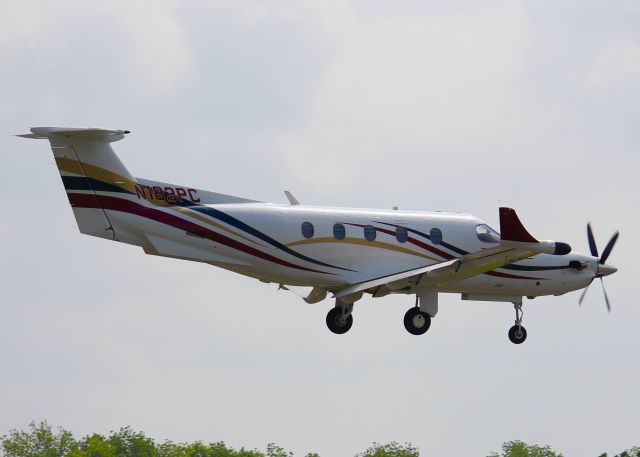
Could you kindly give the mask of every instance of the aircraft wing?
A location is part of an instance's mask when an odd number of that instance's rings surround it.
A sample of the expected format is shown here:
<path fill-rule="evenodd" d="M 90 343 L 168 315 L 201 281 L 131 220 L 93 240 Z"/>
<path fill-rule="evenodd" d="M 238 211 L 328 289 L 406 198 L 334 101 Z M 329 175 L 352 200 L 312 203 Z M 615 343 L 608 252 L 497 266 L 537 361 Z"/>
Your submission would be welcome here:
<path fill-rule="evenodd" d="M 406 288 L 439 287 L 499 268 L 505 265 L 522 260 L 541 253 L 561 255 L 569 253 L 571 248 L 565 243 L 549 241 L 538 241 L 528 233 L 518 218 L 514 210 L 509 208 L 500 208 L 501 241 L 496 246 L 467 254 L 458 258 L 410 270 L 375 278 L 352 285 L 338 291 L 334 294 L 336 298 L 344 297 L 356 293 L 369 290 L 376 294 L 376 288 L 384 287 L 392 291 Z"/>
<path fill-rule="evenodd" d="M 542 251 L 536 251 L 500 245 L 496 247 L 471 253 L 458 258 L 406 271 L 377 278 L 350 286 L 335 293 L 335 297 L 340 298 L 355 293 L 384 286 L 392 290 L 399 290 L 410 286 L 425 287 L 432 286 L 437 287 L 458 281 L 499 268 L 506 265 L 538 254 Z"/>

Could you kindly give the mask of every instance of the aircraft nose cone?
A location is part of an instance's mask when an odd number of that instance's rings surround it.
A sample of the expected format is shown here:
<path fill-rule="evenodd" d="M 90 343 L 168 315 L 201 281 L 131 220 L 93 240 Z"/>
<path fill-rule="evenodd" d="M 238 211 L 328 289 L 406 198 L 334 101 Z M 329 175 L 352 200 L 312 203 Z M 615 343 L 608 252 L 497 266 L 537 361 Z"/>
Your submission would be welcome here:
<path fill-rule="evenodd" d="M 607 264 L 600 264 L 598 265 L 597 274 L 600 276 L 607 276 L 617 272 L 617 268 L 611 265 Z"/>

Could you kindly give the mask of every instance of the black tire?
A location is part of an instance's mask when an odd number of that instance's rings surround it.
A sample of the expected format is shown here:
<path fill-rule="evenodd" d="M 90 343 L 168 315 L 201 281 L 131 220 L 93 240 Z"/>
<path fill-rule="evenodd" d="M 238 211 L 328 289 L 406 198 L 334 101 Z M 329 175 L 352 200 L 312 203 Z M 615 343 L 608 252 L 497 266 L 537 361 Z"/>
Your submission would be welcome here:
<path fill-rule="evenodd" d="M 421 311 L 419 307 L 413 307 L 408 310 L 405 314 L 404 319 L 404 326 L 408 332 L 414 335 L 421 335 L 427 332 L 430 327 L 431 323 L 431 317 L 426 313 Z"/>
<path fill-rule="evenodd" d="M 511 342 L 515 344 L 520 344 L 525 341 L 527 337 L 527 333 L 526 329 L 522 326 L 518 327 L 516 324 L 509 329 L 508 336 Z"/>
<path fill-rule="evenodd" d="M 345 318 L 342 316 L 342 307 L 335 307 L 330 310 L 327 314 L 326 319 L 326 324 L 330 331 L 336 334 L 343 334 L 350 330 L 352 326 L 353 322 L 353 318 L 351 314 Z"/>

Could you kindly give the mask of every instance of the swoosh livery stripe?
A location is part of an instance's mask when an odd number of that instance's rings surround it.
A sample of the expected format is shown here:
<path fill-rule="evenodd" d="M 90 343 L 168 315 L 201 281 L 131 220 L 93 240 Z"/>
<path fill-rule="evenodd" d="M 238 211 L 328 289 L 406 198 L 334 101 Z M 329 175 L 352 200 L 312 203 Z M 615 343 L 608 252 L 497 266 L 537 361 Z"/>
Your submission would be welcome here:
<path fill-rule="evenodd" d="M 59 169 L 70 173 L 83 174 L 85 170 L 91 177 L 71 177 L 63 176 L 63 182 L 67 190 L 89 190 L 135 194 L 135 183 L 128 179 L 105 169 L 84 163 L 65 157 L 57 157 L 56 161 Z M 349 269 L 329 264 L 306 256 L 291 249 L 264 233 L 233 217 L 219 210 L 205 206 L 196 204 L 186 199 L 182 204 L 171 204 L 163 200 L 152 199 L 147 201 L 157 206 L 170 208 L 181 213 L 196 212 L 219 220 L 261 240 L 294 257 L 317 265 L 345 271 L 354 271 Z M 215 227 L 226 231 L 245 240 L 261 246 L 261 244 L 214 222 L 195 214 L 188 215 Z M 110 184 L 106 181 L 116 182 L 122 185 Z"/>
<path fill-rule="evenodd" d="M 413 233 L 429 240 L 432 240 L 430 235 L 412 228 L 407 227 L 389 223 L 379 222 L 381 224 L 394 227 L 402 227 L 406 228 L 408 232 Z M 443 241 L 444 242 L 439 243 L 444 247 L 458 254 L 463 255 L 469 254 L 469 252 L 452 245 Z M 455 257 L 447 253 L 443 254 L 450 257 L 446 257 L 444 258 L 451 259 Z M 396 234 L 393 232 L 386 232 L 394 235 Z M 444 252 L 439 250 L 437 251 Z"/>
<path fill-rule="evenodd" d="M 249 242 L 262 247 L 262 244 L 222 225 L 210 219 L 216 219 L 252 236 L 298 259 L 321 266 L 347 271 L 355 271 L 350 269 L 332 265 L 309 257 L 289 248 L 293 246 L 313 243 L 336 242 L 340 241 L 330 237 L 301 240 L 285 245 L 253 227 L 232 216 L 217 209 L 196 204 L 186 199 L 181 205 L 155 199 L 145 199 L 149 204 L 178 212 Z M 118 193 L 135 195 L 135 187 L 136 183 L 127 178 L 102 168 L 66 157 L 59 156 L 55 158 L 58 168 L 63 171 L 80 175 L 88 174 L 90 176 L 61 176 L 66 191 L 86 191 Z M 437 259 L 409 249 L 382 242 L 370 242 L 353 237 L 351 243 L 371 246 L 423 257 L 433 260 Z M 527 272 L 561 270 L 570 266 L 534 266 L 520 265 L 512 263 L 499 268 L 506 270 Z M 215 232 L 207 230 L 212 234 L 261 254 L 256 257 L 275 259 L 284 265 L 315 272 L 326 273 L 298 266 L 269 255 Z M 448 260 L 455 258 L 455 256 L 410 236 L 407 242 Z M 186 224 L 192 224 L 178 217 L 127 200 L 117 199 L 130 205 L 120 205 L 131 209 L 135 205 L 148 211 L 157 211 L 167 217 L 172 217 Z M 513 279 L 544 280 L 547 278 L 529 277 L 495 271 L 491 271 L 483 274 Z M 469 252 L 443 241 L 440 245 L 445 248 L 460 255 L 465 255 Z M 431 241 L 431 235 L 409 227 L 402 226 L 409 232 Z M 376 230 L 391 236 L 396 236 L 394 231 L 374 226 Z M 397 224 L 375 221 L 376 224 L 394 227 L 401 227 Z M 96 194 L 101 202 L 112 197 Z M 69 193 L 69 198 L 77 199 L 83 195 Z M 344 223 L 353 226 L 364 227 L 364 224 Z M 137 212 L 131 213 L 154 219 Z M 194 224 L 201 231 L 203 228 Z M 227 244 L 218 240 L 222 244 Z"/>
<path fill-rule="evenodd" d="M 507 269 L 523 271 L 542 271 L 559 269 L 555 267 L 530 267 L 512 264 L 508 264 L 499 268 L 503 269 Z M 540 280 L 546 280 L 546 278 L 529 277 L 495 271 L 491 271 L 483 273 L 492 276 L 513 279 Z M 461 255 L 467 255 L 469 252 L 457 247 L 443 241 L 441 245 L 446 248 Z M 412 228 L 401 226 L 406 228 L 408 232 L 413 233 L 426 239 L 431 240 L 430 235 Z M 448 260 L 455 257 L 450 254 L 437 250 L 445 255 L 442 256 Z M 379 222 L 379 224 L 396 227 L 400 227 L 400 225 L 388 223 Z M 423 245 L 429 248 L 429 250 L 433 252 L 432 247 L 421 242 L 417 245 Z M 394 235 L 395 233 L 387 230 L 383 232 Z M 412 238 L 409 238 L 408 242 L 412 242 Z M 382 231 L 384 229 L 376 229 Z"/>
<path fill-rule="evenodd" d="M 112 184 L 106 183 L 97 179 L 91 178 L 84 176 L 62 176 L 63 185 L 67 191 L 80 190 L 85 191 L 123 193 L 133 195 L 133 193 L 122 187 Z M 145 200 L 154 205 L 163 207 L 186 214 L 202 222 L 224 231 L 259 246 L 263 246 L 261 243 L 257 242 L 222 225 L 208 219 L 197 214 L 192 214 L 183 208 L 170 205 L 166 202 L 159 200 L 151 201 Z"/>
<path fill-rule="evenodd" d="M 262 232 L 237 219 L 236 218 L 217 209 L 205 206 L 194 205 L 187 208 L 207 215 L 222 221 L 259 239 L 293 256 L 302 260 L 322 266 L 348 271 L 353 271 L 346 268 L 340 267 L 322 262 L 309 257 L 291 249 L 288 246 L 281 243 Z"/>
<path fill-rule="evenodd" d="M 296 241 L 288 244 L 288 246 L 293 246 L 313 244 L 337 243 L 352 244 L 378 248 L 402 253 L 417 256 L 438 262 L 438 259 L 409 249 L 378 241 L 368 241 L 364 239 L 352 237 L 347 237 L 341 240 L 336 239 L 333 237 L 320 237 L 322 238 L 305 239 Z"/>
<path fill-rule="evenodd" d="M 547 271 L 567 269 L 572 268 L 568 265 L 554 266 L 532 266 L 513 264 L 509 264 L 500 268 L 505 269 L 519 271 Z"/>
<path fill-rule="evenodd" d="M 116 185 L 106 183 L 96 179 L 83 176 L 62 176 L 63 185 L 67 191 L 79 190 L 84 191 L 100 191 L 131 194 L 131 192 Z"/>
<path fill-rule="evenodd" d="M 69 193 L 69 200 L 74 207 L 89 208 L 99 208 L 123 212 L 136 215 L 180 229 L 203 237 L 215 242 L 268 261 L 292 268 L 316 273 L 333 274 L 293 264 L 265 253 L 201 226 L 160 210 L 141 205 L 121 198 L 98 195 L 100 206 L 96 204 L 96 200 L 93 195 Z"/>

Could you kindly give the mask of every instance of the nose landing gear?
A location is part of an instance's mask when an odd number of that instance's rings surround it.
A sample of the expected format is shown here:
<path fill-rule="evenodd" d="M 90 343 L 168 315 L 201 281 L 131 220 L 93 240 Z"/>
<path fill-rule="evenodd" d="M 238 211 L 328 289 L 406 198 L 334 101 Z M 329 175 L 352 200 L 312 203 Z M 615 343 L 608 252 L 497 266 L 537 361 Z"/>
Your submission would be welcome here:
<path fill-rule="evenodd" d="M 336 334 L 344 334 L 351 329 L 353 322 L 353 315 L 352 317 L 353 304 L 345 304 L 339 303 L 327 313 L 326 319 L 326 323 L 330 331 Z"/>
<path fill-rule="evenodd" d="M 514 306 L 516 315 L 515 325 L 509 329 L 508 336 L 511 342 L 515 344 L 520 344 L 524 342 L 527 338 L 527 334 L 526 330 L 522 325 L 523 312 L 522 309 L 522 302 L 514 302 Z"/>

